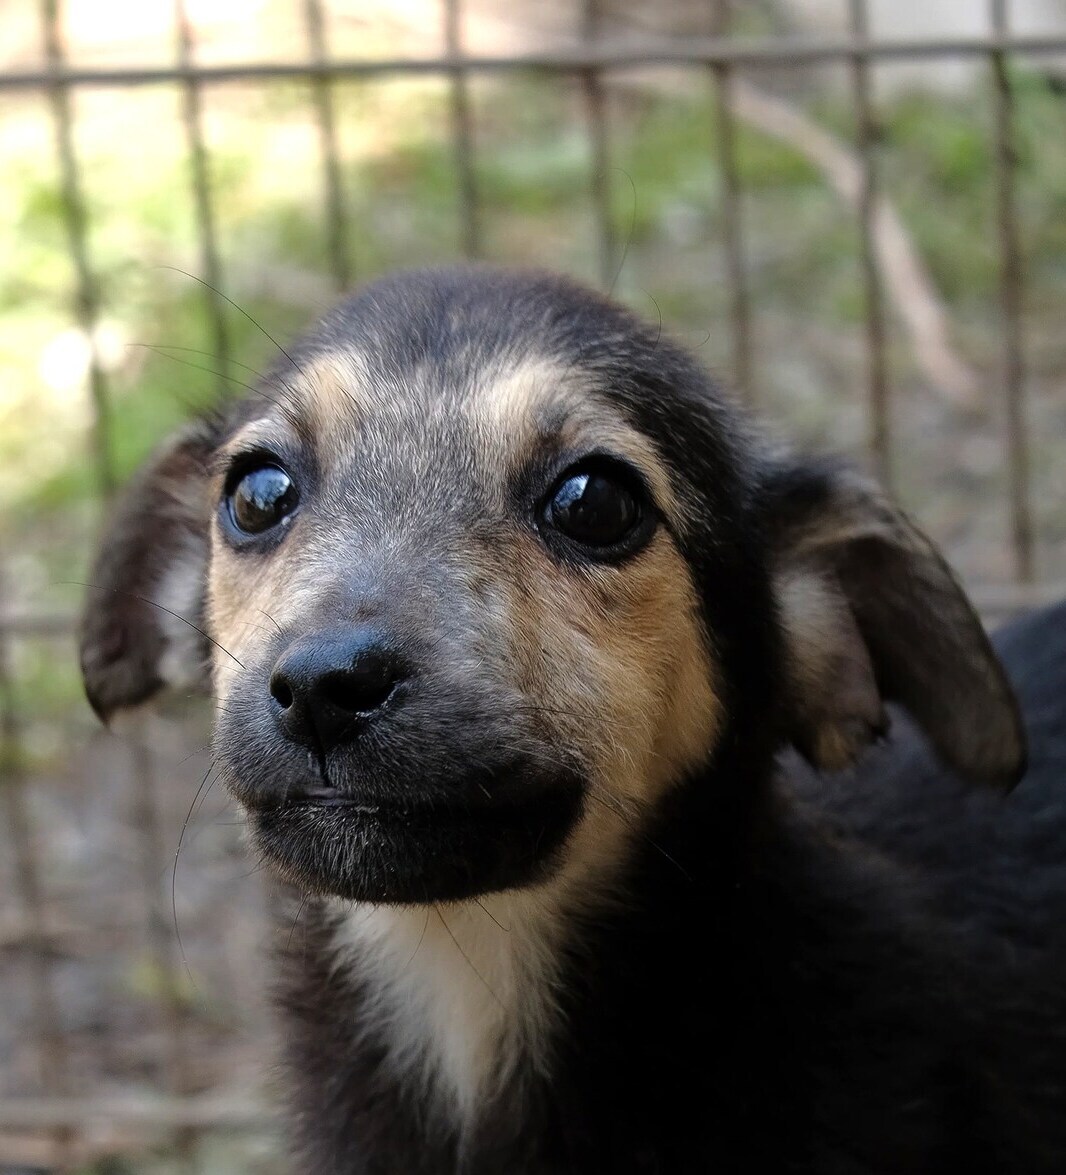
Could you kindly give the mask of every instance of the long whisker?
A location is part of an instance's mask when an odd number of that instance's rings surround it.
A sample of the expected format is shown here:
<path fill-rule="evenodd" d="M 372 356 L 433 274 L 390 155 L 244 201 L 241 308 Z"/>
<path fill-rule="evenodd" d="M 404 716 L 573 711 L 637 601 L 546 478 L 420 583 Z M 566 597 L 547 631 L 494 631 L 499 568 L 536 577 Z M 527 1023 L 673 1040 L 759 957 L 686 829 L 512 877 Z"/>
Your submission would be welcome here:
<path fill-rule="evenodd" d="M 419 938 L 415 948 L 410 957 L 404 965 L 405 970 L 409 967 L 418 953 L 425 939 L 431 912 L 427 908 L 424 924 Z"/>
<path fill-rule="evenodd" d="M 243 662 L 201 628 L 185 617 L 154 600 L 138 594 L 85 581 L 59 581 L 60 586 L 79 586 L 123 596 L 152 606 L 186 624 L 217 648 L 231 658 L 241 669 L 248 670 Z"/>
<path fill-rule="evenodd" d="M 188 824 L 197 801 L 206 786 L 217 765 L 217 759 L 213 761 L 197 789 L 181 827 L 172 865 L 171 890 L 171 902 L 172 916 L 177 944 L 184 968 L 195 989 L 195 980 L 188 962 L 182 939 L 177 915 L 176 900 L 176 878 L 179 858 Z"/>
<path fill-rule="evenodd" d="M 179 767 L 183 765 L 189 760 L 211 749 L 212 744 L 208 743 L 194 750 L 182 758 L 176 765 Z"/>
<path fill-rule="evenodd" d="M 607 800 L 596 786 L 591 785 L 587 794 L 594 800 L 620 819 L 634 832 L 659 853 L 689 881 L 693 880 L 692 876 L 681 864 L 650 836 L 637 825 L 633 821 L 624 809 Z"/>
<path fill-rule="evenodd" d="M 178 351 L 207 358 L 216 358 L 215 353 L 194 348 L 170 344 L 151 344 L 134 342 L 127 346 L 144 347 L 165 354 L 171 351 Z M 227 361 L 230 366 L 238 367 L 251 373 L 260 379 L 266 378 L 266 374 L 251 365 L 231 359 Z"/>
<path fill-rule="evenodd" d="M 145 343 L 131 343 L 127 346 L 148 349 L 171 361 L 193 369 L 210 374 L 234 384 L 262 397 L 274 405 L 289 419 L 295 422 L 297 418 L 294 408 L 282 399 L 269 394 L 265 387 L 272 386 L 284 394 L 290 394 L 290 390 L 285 384 L 271 379 L 245 364 L 236 364 L 260 376 L 262 382 L 258 385 L 254 385 L 210 367 L 198 364 L 169 353 L 171 349 L 193 350 L 188 348 L 174 348 Z M 190 408 L 195 407 L 189 403 Z"/>
<path fill-rule="evenodd" d="M 157 268 L 179 273 L 197 282 L 217 295 L 235 309 L 275 346 L 288 360 L 294 370 L 299 371 L 299 367 L 286 349 L 250 314 L 236 302 L 203 278 L 175 266 L 161 265 Z"/>
<path fill-rule="evenodd" d="M 300 918 L 307 903 L 308 897 L 305 893 L 302 898 L 288 935 L 286 942 L 285 953 L 287 954 L 291 945 L 293 935 Z"/>
<path fill-rule="evenodd" d="M 610 170 L 621 172 L 628 180 L 632 189 L 633 203 L 632 203 L 630 224 L 616 272 L 609 289 L 609 296 L 612 295 L 624 269 L 630 245 L 634 235 L 637 215 L 637 192 L 635 183 L 631 175 L 624 169 L 616 166 Z"/>
<path fill-rule="evenodd" d="M 256 609 L 273 624 L 279 633 L 283 635 L 283 630 L 274 617 L 264 610 L 260 608 Z"/>
<path fill-rule="evenodd" d="M 491 920 L 505 933 L 510 933 L 510 929 L 502 924 L 481 901 L 475 896 L 474 901 Z"/>
<path fill-rule="evenodd" d="M 140 342 L 127 343 L 127 347 L 148 350 L 172 361 L 195 370 L 210 374 L 253 392 L 261 390 L 256 386 L 224 373 L 206 365 L 198 364 L 171 354 L 162 346 Z M 180 348 L 184 350 L 192 350 L 188 348 Z M 193 352 L 199 354 L 202 352 Z"/>
<path fill-rule="evenodd" d="M 456 947 L 473 972 L 499 1006 L 504 1009 L 503 1002 L 474 964 L 468 955 L 463 949 L 455 935 L 447 923 L 438 905 L 434 904 L 434 908 L 446 931 Z"/>

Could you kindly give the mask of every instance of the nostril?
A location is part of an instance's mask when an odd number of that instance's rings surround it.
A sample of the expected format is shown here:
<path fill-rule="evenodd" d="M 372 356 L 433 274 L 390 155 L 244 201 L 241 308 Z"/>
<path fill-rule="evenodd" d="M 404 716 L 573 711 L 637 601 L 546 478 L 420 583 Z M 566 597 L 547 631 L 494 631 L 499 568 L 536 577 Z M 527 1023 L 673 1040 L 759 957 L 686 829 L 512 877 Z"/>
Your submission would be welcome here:
<path fill-rule="evenodd" d="M 273 667 L 268 686 L 274 717 L 283 736 L 294 742 L 316 747 L 323 752 L 356 740 L 367 723 L 396 704 L 414 679 L 409 662 L 371 630 L 361 629 L 341 636 L 312 634 L 290 647 Z"/>
<path fill-rule="evenodd" d="M 275 673 L 270 680 L 270 693 L 283 709 L 287 710 L 293 705 L 294 697 L 292 690 L 285 678 Z"/>
<path fill-rule="evenodd" d="M 381 708 L 391 697 L 404 673 L 392 658 L 364 655 L 349 669 L 329 675 L 320 683 L 318 695 L 338 710 L 352 714 L 369 714 Z"/>

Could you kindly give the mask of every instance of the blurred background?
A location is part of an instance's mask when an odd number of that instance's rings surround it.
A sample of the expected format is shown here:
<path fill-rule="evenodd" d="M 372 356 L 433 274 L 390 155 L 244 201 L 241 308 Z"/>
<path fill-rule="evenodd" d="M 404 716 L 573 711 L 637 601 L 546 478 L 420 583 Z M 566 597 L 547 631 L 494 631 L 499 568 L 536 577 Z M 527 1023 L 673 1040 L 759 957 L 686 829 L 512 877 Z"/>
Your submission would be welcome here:
<path fill-rule="evenodd" d="M 166 431 L 198 409 L 236 392 L 342 288 L 390 269 L 465 256 L 558 268 L 609 290 L 676 335 L 783 436 L 852 454 L 885 480 L 948 553 L 989 621 L 1066 591 L 1066 0 L 258 0 L 0 0 L 0 1172 L 280 1172 L 271 1124 L 263 879 L 241 851 L 239 818 L 213 783 L 204 708 L 179 697 L 120 737 L 99 731 L 81 696 L 73 637 L 90 551 L 111 493 Z"/>

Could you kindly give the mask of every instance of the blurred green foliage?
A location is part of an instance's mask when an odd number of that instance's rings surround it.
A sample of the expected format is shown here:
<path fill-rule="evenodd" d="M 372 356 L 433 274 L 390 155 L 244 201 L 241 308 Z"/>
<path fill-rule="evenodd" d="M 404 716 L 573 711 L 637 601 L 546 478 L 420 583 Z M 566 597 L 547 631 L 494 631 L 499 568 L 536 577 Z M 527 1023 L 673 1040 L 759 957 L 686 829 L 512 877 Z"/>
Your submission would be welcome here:
<path fill-rule="evenodd" d="M 85 373 L 85 342 L 72 327 L 74 275 L 46 105 L 25 96 L 0 103 L 0 498 L 9 576 L 19 602 L 75 607 L 99 508 Z M 99 308 L 99 339 L 112 405 L 109 442 L 120 478 L 177 422 L 214 401 L 219 391 L 206 292 L 192 276 L 200 267 L 187 150 L 175 93 L 150 90 L 82 95 L 78 103 L 78 146 Z M 256 322 L 227 306 L 235 392 L 293 334 L 332 298 L 324 224 L 319 141 L 305 88 L 294 83 L 208 91 L 206 118 L 225 292 Z M 635 89 L 614 95 L 610 109 L 611 206 L 616 232 L 628 251 L 615 291 L 698 346 L 714 367 L 729 361 L 728 301 L 721 247 L 721 188 L 709 78 L 706 87 L 675 95 Z M 877 168 L 959 328 L 961 345 L 979 366 L 988 359 L 986 335 L 995 318 L 997 272 L 990 110 L 987 98 L 967 94 L 956 99 L 903 96 L 881 105 Z M 748 281 L 757 319 L 787 325 L 758 335 L 765 399 L 803 405 L 784 363 L 799 345 L 792 324 L 860 336 L 863 307 L 855 224 L 812 164 L 791 147 L 737 123 L 737 160 L 743 190 Z M 480 217 L 490 258 L 555 267 L 594 281 L 597 266 L 589 174 L 591 149 L 580 89 L 541 76 L 473 82 Z M 392 268 L 450 259 L 458 249 L 457 185 L 444 82 L 423 80 L 336 85 L 351 263 L 359 280 Z M 1018 194 L 1032 303 L 1055 305 L 1066 269 L 1066 101 L 1041 75 L 1015 70 Z M 46 715 L 69 707 L 77 691 L 67 649 L 60 670 L 46 654 L 20 653 L 23 686 Z M 845 142 L 855 133 L 847 92 L 829 90 L 793 99 Z M 842 416 L 843 384 L 812 403 L 812 431 Z"/>

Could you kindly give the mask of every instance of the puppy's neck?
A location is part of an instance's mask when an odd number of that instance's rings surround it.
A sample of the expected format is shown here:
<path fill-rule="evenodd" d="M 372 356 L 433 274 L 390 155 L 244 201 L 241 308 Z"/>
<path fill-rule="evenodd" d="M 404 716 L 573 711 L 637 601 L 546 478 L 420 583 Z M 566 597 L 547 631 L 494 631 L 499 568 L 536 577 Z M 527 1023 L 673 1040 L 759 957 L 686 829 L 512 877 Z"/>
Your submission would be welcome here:
<path fill-rule="evenodd" d="M 399 908 L 358 903 L 337 903 L 334 941 L 341 966 L 351 966 L 364 994 L 363 1022 L 367 1036 L 383 1048 L 387 1076 L 409 1089 L 441 1124 L 462 1137 L 475 1125 L 479 1112 L 501 1091 L 547 1069 L 557 1009 L 556 995 L 568 920 L 534 891 L 487 896 L 461 903 Z"/>

